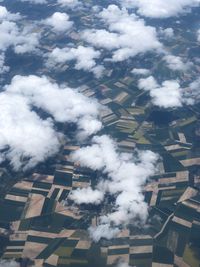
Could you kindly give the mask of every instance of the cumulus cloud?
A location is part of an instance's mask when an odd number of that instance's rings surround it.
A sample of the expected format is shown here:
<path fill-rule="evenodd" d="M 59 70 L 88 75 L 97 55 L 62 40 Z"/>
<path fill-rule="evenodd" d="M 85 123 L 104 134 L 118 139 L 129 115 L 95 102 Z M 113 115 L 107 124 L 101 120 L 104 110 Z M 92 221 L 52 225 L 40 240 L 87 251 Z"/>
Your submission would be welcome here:
<path fill-rule="evenodd" d="M 97 201 L 99 202 L 104 200 L 103 197 L 106 193 L 111 195 L 116 199 L 113 207 L 113 211 L 100 217 L 100 224 L 94 228 L 90 228 L 90 232 L 96 242 L 102 237 L 111 238 L 119 232 L 119 226 L 127 224 L 133 220 L 136 222 L 137 218 L 144 223 L 147 217 L 147 206 L 144 201 L 144 197 L 142 193 L 142 187 L 150 176 L 154 174 L 155 170 L 155 164 L 157 160 L 157 155 L 150 151 L 144 151 L 135 153 L 134 155 L 125 153 L 120 153 L 117 148 L 117 144 L 109 136 L 103 135 L 105 136 L 95 136 L 92 140 L 92 145 L 90 146 L 83 147 L 72 154 L 72 159 L 85 167 L 100 171 L 106 175 L 108 179 L 102 179 L 95 188 L 101 194 L 102 198 L 97 197 L 95 202 L 93 198 L 94 203 Z M 84 200 L 85 194 L 84 190 L 81 189 L 77 191 L 76 196 L 73 192 L 74 200 L 77 204 L 80 198 Z"/>
<path fill-rule="evenodd" d="M 74 191 L 70 194 L 70 199 L 74 201 L 78 204 L 93 204 L 97 205 L 101 203 L 104 197 L 104 193 L 98 190 L 92 190 L 89 186 L 88 188 L 78 189 Z"/>
<path fill-rule="evenodd" d="M 0 120 L 0 149 L 6 151 L 1 154 L 1 159 L 8 159 L 16 170 L 22 167 L 29 168 L 46 159 L 50 156 L 55 154 L 58 150 L 60 145 L 59 141 L 60 135 L 54 128 L 55 122 L 66 123 L 72 122 L 77 124 L 79 130 L 82 136 L 86 137 L 90 134 L 96 133 L 101 127 L 101 123 L 98 119 L 98 112 L 99 106 L 95 101 L 86 97 L 77 91 L 65 86 L 61 87 L 56 84 L 51 82 L 48 78 L 31 75 L 29 76 L 15 76 L 12 80 L 10 84 L 4 87 L 4 91 L 0 95 L 0 103 L 1 107 Z M 40 109 L 49 114 L 49 118 L 45 119 L 41 118 L 34 108 Z M 96 123 L 96 128 L 94 127 L 88 131 L 87 125 L 81 123 L 86 119 L 92 123 Z"/>
<path fill-rule="evenodd" d="M 73 8 L 81 4 L 80 3 L 78 0 L 57 0 L 57 3 L 63 6 Z"/>
<path fill-rule="evenodd" d="M 100 52 L 95 50 L 93 47 L 85 47 L 80 45 L 76 48 L 65 48 L 59 49 L 61 48 L 55 48 L 48 56 L 48 60 L 46 64 L 49 67 L 53 67 L 58 63 L 64 63 L 70 61 L 75 61 L 75 69 L 93 72 L 97 77 L 101 76 L 104 69 L 101 65 L 97 66 L 95 59 L 98 59 L 100 56 Z"/>
<path fill-rule="evenodd" d="M 89 229 L 89 233 L 92 239 L 96 242 L 97 242 L 102 238 L 111 239 L 118 234 L 119 234 L 120 230 L 119 229 L 115 227 L 115 228 L 112 227 L 108 224 L 102 224 L 98 225 L 98 227 L 92 227 L 92 225 Z"/>
<path fill-rule="evenodd" d="M 160 32 L 160 35 L 164 37 L 166 39 L 170 39 L 174 37 L 174 30 L 172 28 L 168 28 L 164 29 L 161 28 L 159 34 Z"/>
<path fill-rule="evenodd" d="M 155 0 L 151 1 L 147 0 L 120 0 L 122 6 L 130 8 L 136 8 L 138 13 L 143 16 L 147 17 L 158 18 L 167 18 L 173 16 L 175 16 L 181 13 L 188 11 L 188 9 L 192 7 L 199 6 L 200 2 L 199 0 L 175 0 L 177 1 L 171 0 L 166 1 L 160 0 Z"/>
<path fill-rule="evenodd" d="M 131 72 L 132 74 L 145 76 L 150 74 L 150 70 L 141 68 L 134 68 Z"/>
<path fill-rule="evenodd" d="M 191 68 L 193 64 L 190 62 L 183 62 L 181 58 L 182 57 L 170 55 L 167 55 L 163 57 L 163 60 L 166 61 L 168 68 L 175 71 L 175 70 L 180 71 L 186 71 Z"/>
<path fill-rule="evenodd" d="M 174 108 L 183 106 L 183 104 L 190 105 L 192 105 L 199 102 L 200 99 L 199 94 L 200 83 L 200 79 L 196 79 L 196 80 L 190 83 L 188 87 L 181 88 L 181 87 L 178 81 L 174 80 L 168 80 L 164 81 L 161 85 L 157 82 L 153 76 L 148 76 L 150 77 L 144 78 L 139 80 L 138 85 L 139 88 L 144 90 L 149 91 L 153 104 L 160 107 L 167 108 Z"/>
<path fill-rule="evenodd" d="M 90 119 L 91 123 L 97 120 L 99 113 L 99 109 L 100 107 L 96 101 L 88 98 L 83 95 L 76 90 L 66 87 L 61 88 L 55 83 L 51 83 L 47 77 L 39 77 L 32 75 L 29 76 L 15 76 L 12 80 L 11 84 L 6 87 L 7 92 L 13 93 L 25 96 L 27 98 L 28 98 L 32 105 L 41 108 L 51 115 L 53 116 L 54 120 L 61 123 L 68 122 L 73 122 L 77 123 L 81 130 L 88 132 L 87 127 L 81 120 Z M 91 134 L 96 133 L 100 128 L 101 122 L 96 129 L 95 126 L 91 132 Z"/>
<path fill-rule="evenodd" d="M 181 107 L 184 101 L 182 97 L 182 92 L 180 86 L 180 85 L 177 81 L 173 80 L 164 81 L 160 86 L 155 79 L 151 76 L 150 77 L 142 79 L 140 79 L 138 85 L 140 89 L 143 89 L 149 91 L 152 99 L 153 104 L 160 107 L 167 108 L 177 107 Z"/>
<path fill-rule="evenodd" d="M 29 104 L 26 98 L 20 96 L 12 95 L 8 93 L 0 93 L 0 105 L 1 109 L 0 118 L 0 150 L 8 148 L 4 153 L 4 157 L 8 159 L 11 163 L 15 170 L 17 170 L 25 164 L 27 168 L 35 166 L 38 163 L 46 159 L 57 152 L 59 147 L 59 141 L 57 133 L 53 129 L 53 125 L 51 120 L 42 120 L 35 112 L 31 111 Z"/>
<path fill-rule="evenodd" d="M 30 25 L 26 25 L 23 27 L 19 27 L 17 23 L 16 23 L 21 17 L 18 13 L 16 14 L 11 13 L 4 7 L 0 7 L 0 33 L 1 31 L 0 40 L 0 49 L 1 51 L 5 51 L 10 47 L 12 47 L 16 53 L 22 53 L 31 52 L 35 50 L 39 45 L 40 34 L 38 32 L 34 32 L 33 28 L 34 27 Z"/>
<path fill-rule="evenodd" d="M 2 22 L 4 20 L 10 20 L 15 21 L 21 18 L 20 14 L 18 13 L 14 14 L 9 12 L 6 7 L 2 6 L 0 6 L 0 21 Z"/>
<path fill-rule="evenodd" d="M 44 21 L 45 24 L 51 26 L 55 32 L 63 32 L 67 31 L 72 28 L 73 24 L 73 22 L 69 20 L 69 18 L 68 14 L 59 12 L 55 12 L 53 15 L 45 20 Z"/>
<path fill-rule="evenodd" d="M 21 32 L 19 32 L 19 36 L 16 36 L 16 38 L 14 48 L 15 53 L 20 54 L 36 51 L 39 46 L 40 34 L 39 32 L 35 32 L 32 30 L 34 30 L 32 26 L 25 26 Z"/>
<path fill-rule="evenodd" d="M 115 5 L 110 5 L 99 14 L 100 19 L 102 19 L 104 23 L 108 25 L 108 30 L 103 29 L 99 29 L 85 30 L 82 35 L 83 39 L 94 46 L 110 50 L 113 50 L 112 55 L 112 61 L 122 61 L 141 53 L 144 53 L 148 51 L 161 49 L 162 45 L 158 40 L 156 30 L 154 27 L 148 26 L 145 24 L 144 20 L 140 19 L 134 14 L 128 14 L 127 10 L 121 9 Z"/>
<path fill-rule="evenodd" d="M 149 90 L 149 91 L 154 89 L 155 88 L 159 87 L 158 83 L 157 82 L 153 76 L 149 76 L 148 78 L 140 79 L 138 85 L 140 89 Z"/>
<path fill-rule="evenodd" d="M 15 14 L 8 11 L 6 7 L 0 6 L 0 62 L 0 74 L 2 74 L 9 71 L 9 67 L 5 65 L 5 52 L 6 52 L 8 48 L 12 48 L 17 54 L 27 53 L 35 51 L 37 51 L 38 47 L 39 47 L 40 33 L 34 31 L 34 25 L 28 25 L 30 24 L 25 25 L 20 23 L 23 18 L 19 13 L 15 13 Z"/>

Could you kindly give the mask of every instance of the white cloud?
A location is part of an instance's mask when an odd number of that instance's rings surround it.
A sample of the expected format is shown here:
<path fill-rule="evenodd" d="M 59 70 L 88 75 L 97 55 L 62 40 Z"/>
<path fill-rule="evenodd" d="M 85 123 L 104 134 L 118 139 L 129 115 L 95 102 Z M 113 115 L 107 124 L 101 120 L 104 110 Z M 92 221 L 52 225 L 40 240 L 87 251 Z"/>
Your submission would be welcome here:
<path fill-rule="evenodd" d="M 29 76 L 16 76 L 12 79 L 11 84 L 4 87 L 4 91 L 0 95 L 0 104 L 1 108 L 0 119 L 0 149 L 9 148 L 1 156 L 2 159 L 9 159 L 11 163 L 16 170 L 22 167 L 29 168 L 46 159 L 57 152 L 60 146 L 59 139 L 61 135 L 54 130 L 55 122 L 73 122 L 77 124 L 78 128 L 78 133 L 83 137 L 88 137 L 88 135 L 96 133 L 102 126 L 98 118 L 99 107 L 95 100 L 89 99 L 74 89 L 65 86 L 61 87 L 56 84 L 51 82 L 48 78 L 31 75 Z M 42 119 L 37 112 L 33 110 L 33 107 L 41 109 L 49 114 L 53 118 Z M 88 125 L 81 122 L 87 120 L 96 126 L 88 129 Z"/>
<path fill-rule="evenodd" d="M 13 260 L 0 260 L 0 267 L 20 267 L 20 264 Z"/>
<path fill-rule="evenodd" d="M 9 12 L 6 7 L 2 6 L 0 6 L 0 22 L 2 22 L 4 20 L 10 20 L 15 21 L 21 18 L 21 17 L 19 13 L 14 14 Z"/>
<path fill-rule="evenodd" d="M 19 37 L 19 31 L 15 22 L 5 21 L 3 21 L 0 25 L 1 36 L 0 37 L 0 50 L 1 50 L 5 51 L 9 46 L 14 45 L 16 44 Z"/>
<path fill-rule="evenodd" d="M 6 54 L 2 53 L 0 55 L 0 74 L 2 74 L 9 71 L 9 67 L 7 66 L 5 66 L 5 55 Z"/>
<path fill-rule="evenodd" d="M 150 151 L 137 152 L 135 155 L 118 152 L 116 143 L 108 136 L 104 135 L 105 136 L 95 136 L 92 141 L 92 146 L 83 147 L 72 154 L 72 158 L 74 161 L 79 162 L 82 166 L 101 171 L 107 175 L 109 179 L 101 180 L 94 190 L 98 190 L 103 195 L 108 193 L 115 197 L 115 203 L 112 212 L 100 217 L 100 224 L 95 228 L 90 228 L 90 233 L 97 242 L 101 237 L 112 238 L 117 233 L 119 232 L 118 226 L 127 224 L 134 219 L 135 224 L 138 218 L 144 223 L 148 214 L 147 210 L 147 206 L 144 201 L 144 197 L 142 193 L 142 187 L 150 176 L 154 174 L 155 170 L 155 164 L 157 160 L 157 155 Z M 74 196 L 74 201 L 78 203 L 79 199 L 80 198 L 84 200 L 85 192 L 79 189 L 77 200 Z M 114 224 L 114 228 L 110 227 Z M 98 197 L 96 200 L 100 201 Z M 95 204 L 95 199 L 93 199 L 93 200 Z"/>
<path fill-rule="evenodd" d="M 64 6 L 68 7 L 73 8 L 81 4 L 80 3 L 78 0 L 57 0 L 57 3 L 63 6 Z"/>
<path fill-rule="evenodd" d="M 113 228 L 108 224 L 101 224 L 96 227 L 92 227 L 92 225 L 89 229 L 89 232 L 92 239 L 96 242 L 97 242 L 102 238 L 111 239 L 118 234 L 119 234 L 120 230 L 117 228 Z"/>
<path fill-rule="evenodd" d="M 44 20 L 44 23 L 47 25 L 51 26 L 55 32 L 63 32 L 67 31 L 72 28 L 73 24 L 73 22 L 69 20 L 69 18 L 68 14 L 59 12 L 55 12 L 52 16 Z"/>
<path fill-rule="evenodd" d="M 197 39 L 199 43 L 200 41 L 200 30 L 198 30 L 197 35 Z"/>
<path fill-rule="evenodd" d="M 145 76 L 150 74 L 150 70 L 141 68 L 134 68 L 131 72 L 132 74 L 139 75 L 144 75 Z"/>
<path fill-rule="evenodd" d="M 164 38 L 169 39 L 173 38 L 174 36 L 174 30 L 171 28 L 169 28 L 163 29 L 161 27 L 160 32 L 160 33 Z"/>
<path fill-rule="evenodd" d="M 65 122 L 73 122 L 77 123 L 80 128 L 83 132 L 88 132 L 87 125 L 81 121 L 90 119 L 90 122 L 93 123 L 93 119 L 96 123 L 99 113 L 99 109 L 100 107 L 96 101 L 88 98 L 81 94 L 76 89 L 72 89 L 68 87 L 61 88 L 55 83 L 51 83 L 48 78 L 44 77 L 39 77 L 32 75 L 28 76 L 15 76 L 12 80 L 10 85 L 6 86 L 6 90 L 9 92 L 25 96 L 30 101 L 32 105 L 42 109 L 53 116 L 54 119 L 58 122 L 64 123 Z M 89 131 L 92 134 L 96 133 L 100 128 L 101 123 L 97 125 L 97 128 L 93 127 L 93 131 Z"/>
<path fill-rule="evenodd" d="M 148 76 L 150 77 L 144 78 L 139 80 L 138 85 L 139 88 L 145 90 L 149 91 L 153 104 L 160 107 L 167 108 L 174 108 L 183 106 L 183 104 L 190 105 L 192 105 L 199 102 L 200 100 L 199 93 L 200 83 L 200 79 L 197 79 L 189 84 L 189 86 L 185 88 L 181 88 L 179 82 L 175 80 L 168 80 L 164 81 L 161 85 L 157 82 L 153 76 Z"/>
<path fill-rule="evenodd" d="M 32 4 L 46 4 L 47 2 L 47 0 L 21 0 L 21 2 L 28 2 Z"/>
<path fill-rule="evenodd" d="M 99 29 L 85 30 L 82 35 L 83 39 L 94 46 L 99 47 L 110 50 L 114 50 L 112 53 L 112 59 L 115 61 L 122 61 L 141 53 L 144 53 L 148 51 L 161 49 L 162 45 L 158 40 L 156 31 L 155 27 L 147 26 L 144 21 L 133 14 L 131 15 L 128 14 L 127 10 L 123 9 L 119 9 L 116 5 L 110 5 L 107 9 L 103 9 L 99 16 L 108 26 L 108 30 L 103 29 Z"/>
<path fill-rule="evenodd" d="M 149 90 L 149 91 L 158 87 L 159 87 L 158 83 L 157 82 L 153 76 L 149 76 L 149 77 L 142 79 L 139 80 L 139 84 L 138 85 L 140 89 Z"/>
<path fill-rule="evenodd" d="M 78 204 L 92 204 L 90 203 L 97 205 L 101 203 L 104 197 L 104 193 L 98 190 L 93 190 L 89 187 L 87 188 L 79 189 L 72 191 L 69 197 L 70 199 L 74 201 Z"/>
<path fill-rule="evenodd" d="M 200 85 L 200 78 L 199 78 L 190 84 L 190 88 L 194 91 L 199 91 Z"/>
<path fill-rule="evenodd" d="M 151 0 L 153 1 L 145 0 L 120 0 L 122 6 L 130 8 L 137 8 L 137 11 L 140 15 L 148 17 L 157 18 L 167 18 L 173 16 L 175 16 L 186 11 L 190 8 L 195 6 L 199 6 L 200 2 L 199 0 L 175 0 L 177 1 L 171 0 L 166 1 L 160 0 Z"/>
<path fill-rule="evenodd" d="M 32 31 L 34 27 L 30 26 L 25 26 L 21 32 L 19 32 L 19 34 L 16 38 L 14 49 L 15 53 L 20 54 L 36 51 L 39 46 L 40 34 L 40 33 Z"/>
<path fill-rule="evenodd" d="M 16 14 L 11 13 L 4 7 L 0 7 L 0 33 L 1 31 L 0 40 L 0 50 L 5 51 L 10 47 L 14 48 L 15 52 L 18 53 L 23 53 L 35 51 L 36 49 L 39 45 L 40 34 L 38 32 L 34 32 L 33 30 L 33 26 L 29 25 L 25 25 L 25 26 L 21 28 L 17 25 L 16 21 L 18 21 L 21 17 L 18 13 Z"/>
<path fill-rule="evenodd" d="M 76 48 L 65 48 L 59 49 L 61 48 L 55 48 L 48 56 L 48 60 L 46 64 L 49 67 L 54 67 L 56 63 L 64 63 L 68 61 L 76 61 L 75 68 L 75 69 L 79 70 L 90 71 L 94 73 L 97 77 L 100 77 L 104 68 L 101 65 L 97 66 L 95 59 L 98 59 L 100 56 L 100 52 L 95 50 L 93 47 L 85 47 L 80 45 Z"/>
<path fill-rule="evenodd" d="M 122 259 L 121 262 L 120 260 L 116 266 L 117 267 L 130 267 L 130 266 L 126 261 L 125 263 Z"/>
<path fill-rule="evenodd" d="M 5 54 L 6 50 L 10 47 L 14 49 L 15 53 L 24 53 L 36 51 L 39 44 L 40 35 L 38 32 L 34 32 L 33 27 L 33 26 L 28 25 L 22 26 L 18 26 L 18 22 L 23 17 L 18 13 L 15 14 L 10 12 L 5 8 L 7 7 L 0 6 L 0 61 L 0 72 L 1 74 L 6 72 L 10 70 L 8 66 L 4 66 L 5 58 Z"/>
<path fill-rule="evenodd" d="M 175 71 L 175 70 L 180 71 L 186 71 L 191 68 L 193 64 L 190 62 L 183 62 L 181 57 L 177 56 L 169 55 L 167 55 L 163 57 L 163 60 L 166 61 L 168 68 Z"/>
<path fill-rule="evenodd" d="M 182 97 L 182 92 L 180 86 L 178 82 L 173 80 L 165 81 L 160 86 L 157 82 L 151 75 L 150 77 L 142 79 L 140 79 L 138 85 L 140 89 L 142 89 L 150 91 L 150 95 L 152 99 L 153 104 L 157 106 L 165 108 L 176 107 L 181 107 L 184 101 Z"/>
<path fill-rule="evenodd" d="M 4 157 L 10 160 L 11 164 L 16 171 L 25 164 L 27 168 L 35 166 L 38 163 L 43 161 L 58 151 L 59 145 L 58 135 L 56 133 L 53 129 L 53 123 L 49 120 L 42 120 L 35 112 L 31 111 L 29 104 L 26 98 L 19 96 L 14 95 L 7 93 L 0 93 L 0 105 L 1 109 L 0 118 L 0 149 L 2 150 L 8 146 L 8 151 L 4 153 Z"/>
<path fill-rule="evenodd" d="M 197 79 L 191 83 L 190 83 L 188 88 L 186 89 L 185 89 L 184 93 L 185 101 L 188 105 L 192 105 L 199 102 L 200 100 L 200 96 L 199 92 L 200 86 L 200 78 Z"/>
<path fill-rule="evenodd" d="M 87 115 L 89 116 L 86 115 L 80 120 L 78 124 L 79 129 L 79 133 L 78 131 L 77 136 L 78 140 L 83 140 L 95 133 L 97 133 L 102 127 L 102 123 L 91 114 Z"/>

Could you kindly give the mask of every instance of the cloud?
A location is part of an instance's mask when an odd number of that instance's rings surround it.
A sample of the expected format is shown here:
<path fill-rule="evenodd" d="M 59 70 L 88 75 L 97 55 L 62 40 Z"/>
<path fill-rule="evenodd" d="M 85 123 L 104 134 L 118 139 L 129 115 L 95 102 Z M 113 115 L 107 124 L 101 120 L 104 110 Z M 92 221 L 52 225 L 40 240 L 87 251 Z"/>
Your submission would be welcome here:
<path fill-rule="evenodd" d="M 27 99 L 21 96 L 18 96 L 7 93 L 0 93 L 0 106 L 1 110 L 0 117 L 0 149 L 2 150 L 8 148 L 4 153 L 3 151 L 4 158 L 8 159 L 15 170 L 17 170 L 26 164 L 26 168 L 30 168 L 43 161 L 52 155 L 58 152 L 59 146 L 59 141 L 57 133 L 53 130 L 53 123 L 49 120 L 42 120 L 36 113 L 31 110 Z"/>
<path fill-rule="evenodd" d="M 130 267 L 130 265 L 126 262 L 122 261 L 124 260 L 119 260 L 118 265 L 117 263 L 116 267 Z"/>
<path fill-rule="evenodd" d="M 0 74 L 2 74 L 9 71 L 9 67 L 7 66 L 5 66 L 5 54 L 3 53 L 1 54 L 0 55 Z"/>
<path fill-rule="evenodd" d="M 57 3 L 63 6 L 73 8 L 81 4 L 78 0 L 57 0 Z"/>
<path fill-rule="evenodd" d="M 46 4 L 47 2 L 47 0 L 21 0 L 21 2 L 28 2 L 32 4 Z"/>
<path fill-rule="evenodd" d="M 46 64 L 49 67 L 55 67 L 56 63 L 64 63 L 70 61 L 74 61 L 76 62 L 75 67 L 75 69 L 93 72 L 97 77 L 101 76 L 104 69 L 101 65 L 97 66 L 95 59 L 98 59 L 101 55 L 99 51 L 97 51 L 92 47 L 85 47 L 80 45 L 76 48 L 65 48 L 59 49 L 61 48 L 55 48 L 48 56 L 48 60 Z"/>
<path fill-rule="evenodd" d="M 101 224 L 97 227 L 92 227 L 92 225 L 89 229 L 89 233 L 92 239 L 96 242 L 97 242 L 102 238 L 111 239 L 118 234 L 119 234 L 120 230 L 118 228 L 114 228 L 112 227 L 108 224 Z"/>
<path fill-rule="evenodd" d="M 103 29 L 99 29 L 85 30 L 82 35 L 82 38 L 89 43 L 97 47 L 103 48 L 108 50 L 112 50 L 112 61 L 122 61 L 139 54 L 154 50 L 158 50 L 162 48 L 162 44 L 158 41 L 155 27 L 147 26 L 144 21 L 133 14 L 129 15 L 126 9 L 121 9 L 115 5 L 109 5 L 107 9 L 103 9 L 103 10 L 99 15 L 100 19 L 106 24 L 108 25 L 108 30 Z"/>
<path fill-rule="evenodd" d="M 99 106 L 94 99 L 89 99 L 83 95 L 77 90 L 64 86 L 62 87 L 52 82 L 46 77 L 40 77 L 32 75 L 28 76 L 18 76 L 13 78 L 10 84 L 4 87 L 4 91 L 0 95 L 0 103 L 1 107 L 0 120 L 0 150 L 6 149 L 2 154 L 2 159 L 8 159 L 16 170 L 24 166 L 30 168 L 43 161 L 58 152 L 60 144 L 60 134 L 55 131 L 55 122 L 68 123 L 72 122 L 77 124 L 79 136 L 86 138 L 89 135 L 97 132 L 102 127 L 101 123 L 98 119 Z M 39 114 L 34 108 L 42 110 L 49 114 L 49 118 L 45 119 L 41 118 Z M 88 125 L 82 122 L 86 120 L 91 121 L 94 127 L 88 129 Z"/>
<path fill-rule="evenodd" d="M 140 79 L 138 85 L 140 89 L 146 90 L 150 92 L 150 95 L 152 99 L 153 104 L 160 107 L 166 108 L 181 107 L 184 101 L 182 97 L 182 92 L 180 86 L 180 85 L 177 81 L 173 80 L 165 81 L 160 86 L 157 82 L 151 75 L 150 77 L 142 79 Z"/>
<path fill-rule="evenodd" d="M 121 153 L 118 151 L 117 144 L 109 136 L 103 135 L 105 136 L 95 136 L 92 140 L 92 145 L 90 146 L 83 147 L 72 154 L 72 159 L 77 162 L 82 166 L 90 168 L 94 170 L 102 171 L 103 174 L 107 176 L 107 179 L 101 179 L 95 189 L 100 192 L 102 197 L 108 194 L 112 195 L 115 199 L 113 210 L 109 213 L 100 217 L 100 224 L 95 228 L 90 228 L 90 232 L 96 242 L 102 237 L 111 238 L 120 231 L 119 230 L 120 225 L 125 225 L 131 222 L 136 223 L 137 219 L 144 223 L 147 217 L 147 205 L 144 201 L 144 197 L 142 191 L 143 186 L 151 175 L 153 175 L 155 171 L 155 164 L 158 158 L 157 155 L 150 151 L 138 151 L 133 154 Z M 74 197 L 73 200 L 78 204 L 80 197 L 83 201 L 86 193 L 81 188 L 76 194 L 72 193 Z M 97 198 L 93 199 L 94 203 L 105 200 Z M 92 190 L 91 188 L 87 190 Z"/>
<path fill-rule="evenodd" d="M 200 2 L 199 0 L 175 0 L 177 1 L 171 0 L 166 1 L 160 0 L 155 0 L 151 1 L 147 0 L 120 0 L 122 6 L 125 7 L 132 8 L 136 8 L 138 13 L 139 14 L 146 17 L 159 18 L 167 18 L 172 16 L 176 16 L 181 13 L 188 11 L 188 9 L 192 7 L 199 6 Z"/>
<path fill-rule="evenodd" d="M 138 85 L 140 89 L 149 90 L 149 91 L 159 87 L 158 83 L 157 82 L 153 76 L 149 76 L 149 77 L 141 79 L 139 81 Z"/>
<path fill-rule="evenodd" d="M 170 39 L 174 37 L 174 30 L 172 28 L 168 28 L 164 29 L 161 28 L 159 34 L 160 32 L 160 35 L 164 37 L 166 39 Z"/>
<path fill-rule="evenodd" d="M 92 190 L 89 186 L 88 188 L 78 189 L 72 192 L 69 197 L 70 197 L 70 199 L 74 201 L 78 204 L 93 204 L 97 205 L 101 203 L 104 198 L 104 193 L 98 190 Z"/>
<path fill-rule="evenodd" d="M 52 16 L 44 20 L 44 23 L 47 25 L 52 27 L 54 32 L 63 32 L 67 31 L 72 28 L 73 24 L 73 22 L 69 20 L 69 18 L 68 14 L 59 12 L 55 12 Z"/>
<path fill-rule="evenodd" d="M 97 119 L 94 117 L 98 117 L 93 114 L 88 114 L 90 115 L 84 115 L 86 116 L 82 117 L 78 123 L 79 133 L 78 131 L 77 136 L 78 140 L 83 140 L 87 138 L 89 136 L 93 135 L 93 134 L 98 132 L 102 127 L 102 122 Z"/>
<path fill-rule="evenodd" d="M 20 14 L 18 13 L 14 14 L 9 12 L 6 7 L 2 6 L 0 6 L 0 21 L 2 22 L 4 20 L 10 20 L 15 21 L 21 18 Z"/>
<path fill-rule="evenodd" d="M 197 39 L 199 43 L 200 41 L 200 30 L 198 30 L 197 33 Z"/>
<path fill-rule="evenodd" d="M 197 79 L 189 84 L 189 86 L 184 92 L 184 97 L 186 104 L 191 105 L 192 105 L 199 102 L 200 100 L 199 90 L 200 86 L 200 78 Z"/>
<path fill-rule="evenodd" d="M 150 70 L 146 69 L 138 68 L 134 68 L 131 72 L 132 74 L 145 76 L 150 74 Z"/>
<path fill-rule="evenodd" d="M 183 62 L 181 58 L 182 57 L 170 55 L 167 55 L 163 57 L 163 60 L 166 61 L 168 68 L 175 71 L 177 70 L 178 71 L 186 71 L 190 69 L 193 65 L 191 62 Z"/>
<path fill-rule="evenodd" d="M 200 78 L 199 78 L 190 84 L 190 88 L 191 88 L 193 92 L 197 92 L 198 93 L 200 86 Z"/>
<path fill-rule="evenodd" d="M 199 92 L 200 83 L 200 79 L 197 79 L 189 84 L 188 87 L 182 88 L 181 87 L 178 81 L 174 80 L 168 80 L 164 81 L 161 85 L 157 82 L 153 76 L 148 76 L 150 77 L 144 78 L 139 80 L 138 85 L 139 88 L 144 90 L 149 91 L 153 104 L 160 107 L 165 108 L 175 108 L 183 106 L 183 104 L 190 105 L 192 105 L 199 102 L 200 101 Z"/>
<path fill-rule="evenodd" d="M 20 54 L 36 51 L 39 46 L 40 34 L 39 32 L 34 32 L 34 28 L 31 26 L 25 26 L 21 32 L 19 32 L 14 41 L 15 41 L 14 49 L 15 53 Z"/>
<path fill-rule="evenodd" d="M 50 81 L 46 76 L 40 77 L 31 75 L 29 76 L 15 76 L 12 80 L 11 84 L 6 87 L 7 92 L 13 93 L 25 96 L 29 100 L 32 105 L 42 109 L 51 115 L 52 115 L 55 121 L 63 123 L 68 122 L 73 122 L 77 123 L 81 130 L 88 132 L 87 127 L 82 121 L 86 119 L 90 119 L 91 123 L 96 122 L 99 114 L 100 105 L 93 99 L 90 99 L 78 92 L 78 90 L 67 87 L 60 87 L 55 83 L 50 82 Z M 96 133 L 99 129 L 99 125 L 97 125 L 97 128 L 93 128 L 92 134 Z"/>
<path fill-rule="evenodd" d="M 0 267 L 19 267 L 20 266 L 19 263 L 15 262 L 17 261 L 11 260 L 0 260 Z"/>
<path fill-rule="evenodd" d="M 1 51 L 5 51 L 10 47 L 12 47 L 16 53 L 25 53 L 35 51 L 36 49 L 39 45 L 40 34 L 38 32 L 34 32 L 34 26 L 30 25 L 26 25 L 23 27 L 19 27 L 16 22 L 22 18 L 19 13 L 14 14 L 9 12 L 5 7 L 0 7 L 0 33 L 1 31 L 0 40 L 0 49 Z"/>

